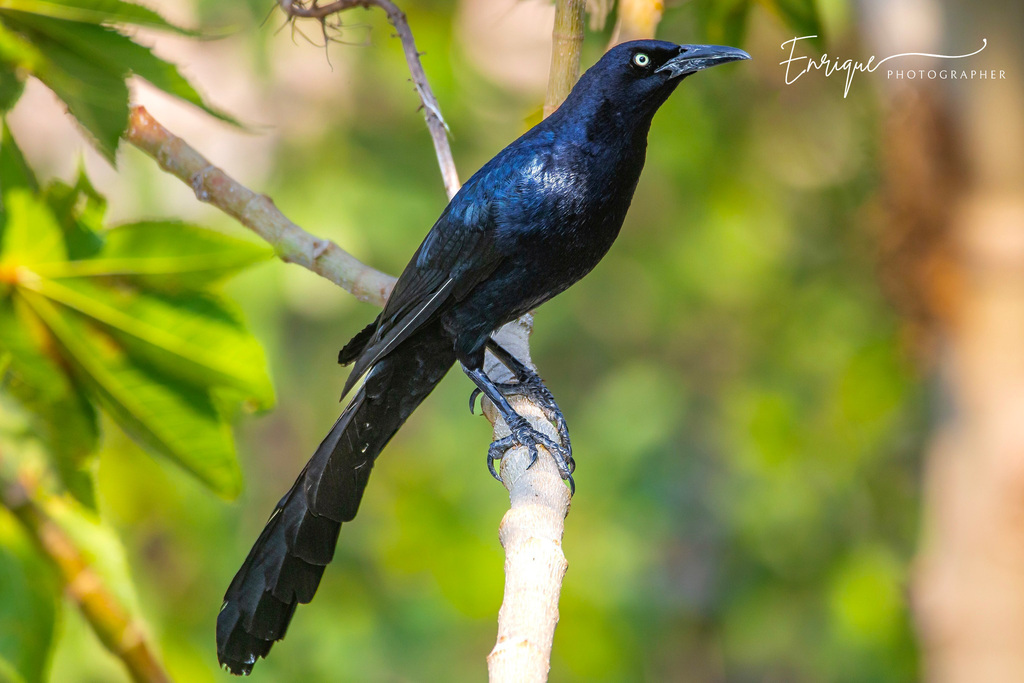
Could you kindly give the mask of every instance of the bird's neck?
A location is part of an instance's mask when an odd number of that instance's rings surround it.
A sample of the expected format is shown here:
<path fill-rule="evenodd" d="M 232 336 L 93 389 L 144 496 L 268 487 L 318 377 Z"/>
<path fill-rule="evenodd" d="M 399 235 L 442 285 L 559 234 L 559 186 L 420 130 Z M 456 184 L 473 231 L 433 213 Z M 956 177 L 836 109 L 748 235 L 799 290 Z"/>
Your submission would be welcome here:
<path fill-rule="evenodd" d="M 585 142 L 591 149 L 600 150 L 624 160 L 639 157 L 641 165 L 646 148 L 647 139 L 654 113 L 646 111 L 646 107 L 624 107 L 616 93 L 589 92 L 583 97 L 573 97 L 575 90 L 561 107 L 549 117 L 548 121 L 560 136 L 580 142 Z"/>

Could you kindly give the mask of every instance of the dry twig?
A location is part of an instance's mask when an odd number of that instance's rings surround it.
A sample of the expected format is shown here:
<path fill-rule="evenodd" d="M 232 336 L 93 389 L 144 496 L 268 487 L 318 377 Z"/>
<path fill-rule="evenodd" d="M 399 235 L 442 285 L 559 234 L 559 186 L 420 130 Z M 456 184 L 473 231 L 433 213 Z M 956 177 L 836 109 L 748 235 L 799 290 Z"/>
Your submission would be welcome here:
<path fill-rule="evenodd" d="M 357 7 L 368 8 L 375 6 L 383 10 L 401 42 L 413 85 L 420 99 L 425 120 L 434 145 L 436 155 L 447 194 L 450 200 L 457 193 L 460 183 L 447 136 L 448 128 L 441 114 L 440 107 L 427 80 L 414 39 L 405 14 L 391 0 L 340 0 L 321 6 L 314 0 L 308 3 L 301 0 L 279 0 L 279 5 L 290 18 L 312 18 L 324 22 L 328 16 Z"/>

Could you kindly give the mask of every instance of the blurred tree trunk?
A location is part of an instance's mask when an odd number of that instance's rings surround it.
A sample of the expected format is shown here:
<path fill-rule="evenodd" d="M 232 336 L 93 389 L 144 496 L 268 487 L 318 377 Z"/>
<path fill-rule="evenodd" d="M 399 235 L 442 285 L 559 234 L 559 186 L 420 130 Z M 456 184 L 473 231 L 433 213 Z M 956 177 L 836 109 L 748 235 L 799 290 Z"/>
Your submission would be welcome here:
<path fill-rule="evenodd" d="M 917 330 L 937 374 L 938 395 L 935 430 L 924 467 L 923 538 L 913 578 L 912 595 L 927 680 L 941 682 L 1024 681 L 1024 83 L 1019 69 L 1024 62 L 1019 36 L 1024 17 L 1020 0 L 965 2 L 922 0 L 899 0 L 884 8 L 866 3 L 866 35 L 880 57 L 914 49 L 956 55 L 976 49 L 987 39 L 987 49 L 969 60 L 924 64 L 923 68 L 1005 69 L 1006 80 L 928 81 L 888 82 L 884 156 L 888 220 L 881 235 L 883 278 Z M 921 27 L 937 27 L 929 45 L 907 40 Z"/>

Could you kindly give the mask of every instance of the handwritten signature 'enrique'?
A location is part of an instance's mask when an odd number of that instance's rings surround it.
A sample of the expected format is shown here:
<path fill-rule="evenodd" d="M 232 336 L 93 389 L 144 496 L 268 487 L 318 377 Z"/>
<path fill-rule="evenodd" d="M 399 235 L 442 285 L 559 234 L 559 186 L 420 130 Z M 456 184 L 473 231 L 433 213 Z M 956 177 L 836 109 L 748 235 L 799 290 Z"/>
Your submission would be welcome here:
<path fill-rule="evenodd" d="M 788 44 L 790 52 L 789 58 L 779 63 L 785 66 L 785 83 L 790 85 L 810 71 L 822 71 L 827 78 L 838 72 L 846 72 L 844 98 L 848 95 L 854 76 L 858 72 L 873 73 L 886 62 L 897 58 L 914 56 L 944 59 L 960 59 L 977 55 L 987 47 L 987 39 L 983 39 L 983 45 L 977 50 L 968 54 L 954 56 L 925 53 L 903 53 L 889 56 L 877 61 L 875 56 L 871 56 L 866 63 L 850 59 L 843 61 L 837 58 L 831 58 L 824 54 L 817 60 L 805 55 L 795 56 L 796 46 L 799 41 L 813 39 L 816 35 L 793 38 L 782 43 L 781 47 L 784 51 Z M 806 63 L 801 71 L 796 71 L 805 59 Z M 796 72 L 792 75 L 791 68 Z"/>

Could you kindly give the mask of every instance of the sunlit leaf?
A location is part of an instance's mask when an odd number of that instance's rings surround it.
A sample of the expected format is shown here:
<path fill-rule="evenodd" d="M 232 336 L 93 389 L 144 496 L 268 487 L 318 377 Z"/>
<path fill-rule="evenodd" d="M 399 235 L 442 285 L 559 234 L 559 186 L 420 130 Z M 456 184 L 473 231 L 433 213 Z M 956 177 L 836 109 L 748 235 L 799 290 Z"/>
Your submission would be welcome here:
<path fill-rule="evenodd" d="M 54 18 L 96 24 L 131 24 L 167 30 L 188 35 L 196 35 L 196 32 L 178 26 L 168 21 L 155 12 L 142 6 L 115 0 L 0 0 L 0 12 L 4 10 L 26 12 Z"/>
<path fill-rule="evenodd" d="M 6 224 L 0 249 L 0 264 L 14 266 L 63 261 L 66 257 L 63 239 L 60 228 L 48 207 L 28 191 L 20 188 L 5 193 Z"/>
<path fill-rule="evenodd" d="M 0 59 L 16 60 L 16 64 L 28 70 L 56 93 L 67 105 L 70 112 L 91 135 L 98 149 L 113 163 L 118 141 L 128 122 L 128 94 L 124 69 L 113 71 L 106 65 L 94 63 L 33 26 L 44 22 L 55 23 L 59 21 L 18 13 L 15 19 L 12 13 L 5 13 L 0 24 Z M 98 28 L 81 23 L 82 28 Z"/>
<path fill-rule="evenodd" d="M 91 462 L 97 446 L 98 430 L 95 410 L 81 390 L 45 350 L 49 343 L 48 333 L 35 316 L 23 306 L 17 306 L 14 297 L 0 298 L 0 351 L 6 354 L 9 361 L 4 376 L 4 387 L 31 413 L 36 433 L 49 448 L 57 472 L 65 488 L 87 507 L 95 507 Z"/>
<path fill-rule="evenodd" d="M 25 188 L 33 192 L 38 191 L 38 183 L 33 172 L 26 162 L 11 134 L 6 122 L 0 119 L 0 193 L 4 193 L 17 188 Z M 0 202 L 0 209 L 2 209 L 2 202 Z M 0 213 L 0 218 L 4 214 Z"/>
<path fill-rule="evenodd" d="M 85 173 L 84 168 L 80 168 L 78 177 L 74 186 L 58 181 L 52 181 L 44 190 L 44 198 L 56 217 L 63 231 L 69 258 L 75 260 L 94 256 L 104 245 L 99 233 L 103 228 L 103 220 L 107 204 L 106 199 L 95 190 Z"/>
<path fill-rule="evenodd" d="M 24 89 L 25 77 L 24 72 L 7 65 L 0 63 L 0 114 L 12 109 L 20 97 Z"/>
<path fill-rule="evenodd" d="M 176 222 L 140 222 L 117 227 L 104 232 L 104 247 L 94 258 L 47 268 L 44 273 L 50 278 L 110 275 L 124 277 L 139 285 L 172 293 L 203 288 L 216 283 L 253 264 L 270 258 L 273 252 L 265 246 L 227 236 L 214 231 Z"/>
<path fill-rule="evenodd" d="M 0 681 L 4 681 L 6 683 L 26 683 L 25 679 L 16 668 L 14 664 L 1 654 L 0 655 Z"/>
<path fill-rule="evenodd" d="M 260 345 L 244 328 L 233 312 L 211 295 L 200 296 L 195 294 L 161 297 L 134 289 L 101 287 L 82 279 L 55 281 L 41 279 L 28 285 L 35 291 L 108 327 L 115 337 L 165 372 L 198 385 L 225 385 L 246 392 L 264 406 L 272 403 L 273 391 L 266 373 L 266 362 Z"/>
<path fill-rule="evenodd" d="M 232 435 L 213 402 L 209 392 L 129 357 L 123 348 L 108 336 L 89 326 L 79 315 L 57 307 L 41 295 L 25 291 L 26 300 L 59 340 L 65 357 L 73 366 L 77 376 L 88 386 L 106 410 L 126 432 L 148 447 L 180 464 L 221 495 L 232 497 L 240 491 L 241 477 L 236 460 Z"/>
<path fill-rule="evenodd" d="M 59 582 L 50 564 L 40 554 L 17 520 L 6 510 L 0 508 L 0 585 L 3 597 L 0 601 L 0 658 L 25 681 L 45 681 L 54 639 L 54 632 L 60 606 L 61 590 Z M 5 674 L 0 666 L 0 677 Z"/>
<path fill-rule="evenodd" d="M 18 24 L 27 27 L 37 36 L 42 35 L 60 44 L 87 62 L 121 78 L 134 74 L 145 79 L 161 90 L 191 103 L 217 118 L 237 124 L 231 117 L 208 106 L 187 80 L 182 77 L 175 66 L 157 57 L 147 48 L 116 31 L 105 27 L 40 17 L 19 17 Z"/>

